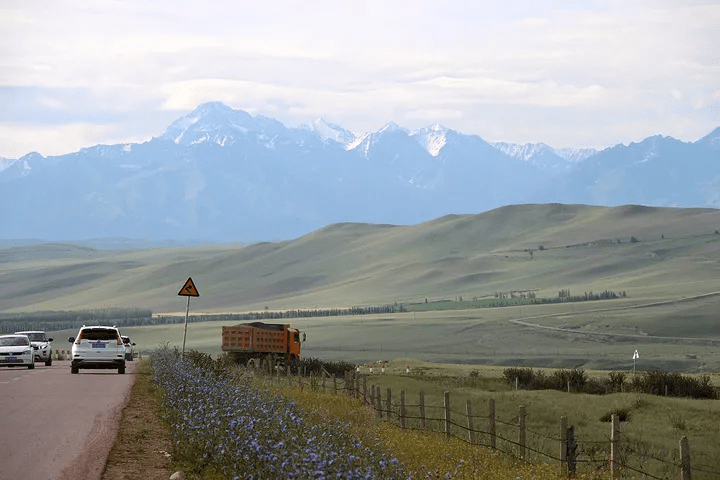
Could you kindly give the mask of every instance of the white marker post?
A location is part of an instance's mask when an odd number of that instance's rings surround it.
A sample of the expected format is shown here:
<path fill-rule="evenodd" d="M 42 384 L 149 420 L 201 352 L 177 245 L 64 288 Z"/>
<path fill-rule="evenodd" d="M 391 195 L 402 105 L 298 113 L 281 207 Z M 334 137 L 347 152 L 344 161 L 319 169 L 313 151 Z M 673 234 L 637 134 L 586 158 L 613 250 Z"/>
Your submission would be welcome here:
<path fill-rule="evenodd" d="M 197 290 L 190 276 L 178 294 L 180 296 L 186 296 L 187 298 L 186 311 L 184 327 L 183 343 L 182 347 L 181 356 L 181 360 L 183 360 L 186 340 L 187 327 L 189 314 L 189 307 L 190 297 L 199 297 L 199 293 Z"/>
<path fill-rule="evenodd" d="M 637 350 L 636 349 L 633 355 L 633 373 L 635 376 L 636 368 L 636 359 L 639 358 L 639 354 Z"/>

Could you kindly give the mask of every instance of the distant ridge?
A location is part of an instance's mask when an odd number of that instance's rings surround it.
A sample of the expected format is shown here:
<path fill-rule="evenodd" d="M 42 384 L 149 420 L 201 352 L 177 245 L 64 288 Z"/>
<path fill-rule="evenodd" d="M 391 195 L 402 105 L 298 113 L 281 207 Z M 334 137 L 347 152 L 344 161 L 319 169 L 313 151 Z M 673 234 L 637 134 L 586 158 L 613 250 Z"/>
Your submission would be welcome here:
<path fill-rule="evenodd" d="M 693 143 L 657 135 L 629 145 L 616 145 L 603 150 L 555 149 L 543 143 L 520 145 L 487 142 L 479 136 L 459 133 L 437 123 L 413 132 L 390 122 L 378 131 L 357 136 L 343 128 L 321 119 L 300 128 L 289 128 L 274 119 L 233 109 L 219 102 L 207 102 L 175 121 L 156 137 L 141 144 L 97 145 L 69 154 L 45 158 L 35 152 L 15 160 L 0 160 L 0 216 L 3 238 L 42 238 L 52 242 L 87 238 L 134 238 L 154 242 L 184 242 L 188 239 L 205 239 L 210 242 L 252 242 L 290 239 L 334 223 L 351 222 L 406 225 L 419 223 L 451 213 L 473 214 L 512 204 L 557 203 L 609 206 L 628 204 L 659 206 L 720 207 L 720 128 Z"/>

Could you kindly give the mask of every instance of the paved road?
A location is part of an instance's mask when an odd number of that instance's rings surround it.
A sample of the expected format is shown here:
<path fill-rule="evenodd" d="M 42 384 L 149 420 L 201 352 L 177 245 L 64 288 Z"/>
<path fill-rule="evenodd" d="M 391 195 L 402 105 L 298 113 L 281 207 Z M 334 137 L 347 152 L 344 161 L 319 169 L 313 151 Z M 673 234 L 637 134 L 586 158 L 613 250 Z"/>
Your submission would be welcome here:
<path fill-rule="evenodd" d="M 36 362 L 36 369 L 0 367 L 0 480 L 28 479 L 33 480 L 100 479 L 109 451 L 116 436 L 122 409 L 126 404 L 135 375 L 136 362 L 127 362 L 127 374 L 119 375 L 116 370 L 81 370 L 77 376 L 70 373 L 69 361 L 54 361 L 51 367 Z"/>

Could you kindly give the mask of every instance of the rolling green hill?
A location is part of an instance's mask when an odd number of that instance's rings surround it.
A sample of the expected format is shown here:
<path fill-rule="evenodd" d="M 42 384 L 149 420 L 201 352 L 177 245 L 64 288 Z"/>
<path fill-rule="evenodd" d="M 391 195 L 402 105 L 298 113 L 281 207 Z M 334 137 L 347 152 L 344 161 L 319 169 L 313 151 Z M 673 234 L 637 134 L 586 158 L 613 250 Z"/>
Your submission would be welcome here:
<path fill-rule="evenodd" d="M 247 310 L 268 307 L 272 309 L 303 308 L 418 301 L 425 298 L 490 296 L 496 291 L 536 289 L 542 294 L 555 296 L 564 287 L 576 292 L 592 289 L 631 290 L 633 295 L 658 296 L 713 291 L 720 257 L 720 235 L 713 234 L 720 225 L 720 211 L 709 209 L 678 209 L 629 206 L 611 208 L 553 204 L 509 206 L 477 215 L 452 215 L 414 226 L 335 224 L 295 240 L 273 243 L 116 251 L 105 251 L 70 245 L 48 244 L 0 250 L 0 311 L 129 307 L 149 308 L 156 312 L 182 311 L 185 302 L 176 295 L 186 278 L 192 276 L 202 296 L 193 300 L 193 309 L 211 312 Z"/>
<path fill-rule="evenodd" d="M 650 337 L 720 338 L 720 316 L 717 296 L 641 308 L 637 306 L 720 291 L 720 211 L 712 209 L 659 208 L 636 206 L 606 207 L 547 204 L 509 206 L 476 215 L 451 215 L 418 225 L 404 226 L 356 224 L 335 224 L 294 240 L 272 243 L 113 251 L 54 244 L 0 249 L 0 312 L 138 307 L 160 313 L 184 313 L 186 298 L 176 295 L 188 277 L 192 277 L 201 295 L 191 300 L 192 313 L 340 307 L 493 297 L 495 293 L 530 289 L 539 297 L 557 297 L 560 290 L 569 289 L 573 295 L 606 290 L 627 292 L 626 299 L 559 306 L 533 306 L 400 315 L 396 320 L 400 329 L 432 323 L 417 340 L 401 347 L 403 334 L 387 334 L 387 321 L 373 331 L 370 318 L 357 333 L 364 338 L 354 343 L 359 351 L 373 351 L 371 358 L 388 347 L 375 351 L 372 343 L 378 338 L 395 342 L 397 356 L 415 356 L 412 351 L 435 352 L 423 358 L 451 360 L 458 351 L 467 359 L 493 350 L 497 364 L 525 353 L 555 366 L 559 361 L 546 359 L 548 352 L 571 351 L 581 355 L 589 350 L 582 344 L 590 337 L 596 345 L 631 347 L 636 339 L 647 343 Z M 486 334 L 478 344 L 457 331 L 476 329 L 480 322 L 494 322 L 495 336 Z M 327 340 L 322 349 L 330 355 L 348 350 L 348 342 Z M 681 355 L 684 367 L 692 355 L 683 339 L 674 355 Z M 577 342 L 567 329 L 583 334 L 587 339 Z M 322 319 L 306 323 L 321 328 Z M 598 332 L 616 336 L 592 337 Z M 703 347 L 719 349 L 706 342 Z M 652 341 L 661 346 L 669 341 Z"/>

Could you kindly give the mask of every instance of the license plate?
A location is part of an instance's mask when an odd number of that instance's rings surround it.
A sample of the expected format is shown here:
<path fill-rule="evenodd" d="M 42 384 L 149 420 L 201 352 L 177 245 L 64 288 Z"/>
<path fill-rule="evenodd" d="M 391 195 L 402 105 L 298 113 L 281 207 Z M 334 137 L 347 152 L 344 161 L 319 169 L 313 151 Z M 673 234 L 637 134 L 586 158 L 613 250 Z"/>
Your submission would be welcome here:
<path fill-rule="evenodd" d="M 91 344 L 92 348 L 106 348 L 106 344 L 102 343 L 93 343 Z"/>
<path fill-rule="evenodd" d="M 17 357 L 11 356 L 7 356 L 9 357 L 5 357 L 5 361 L 9 363 L 13 363 L 18 361 Z"/>

